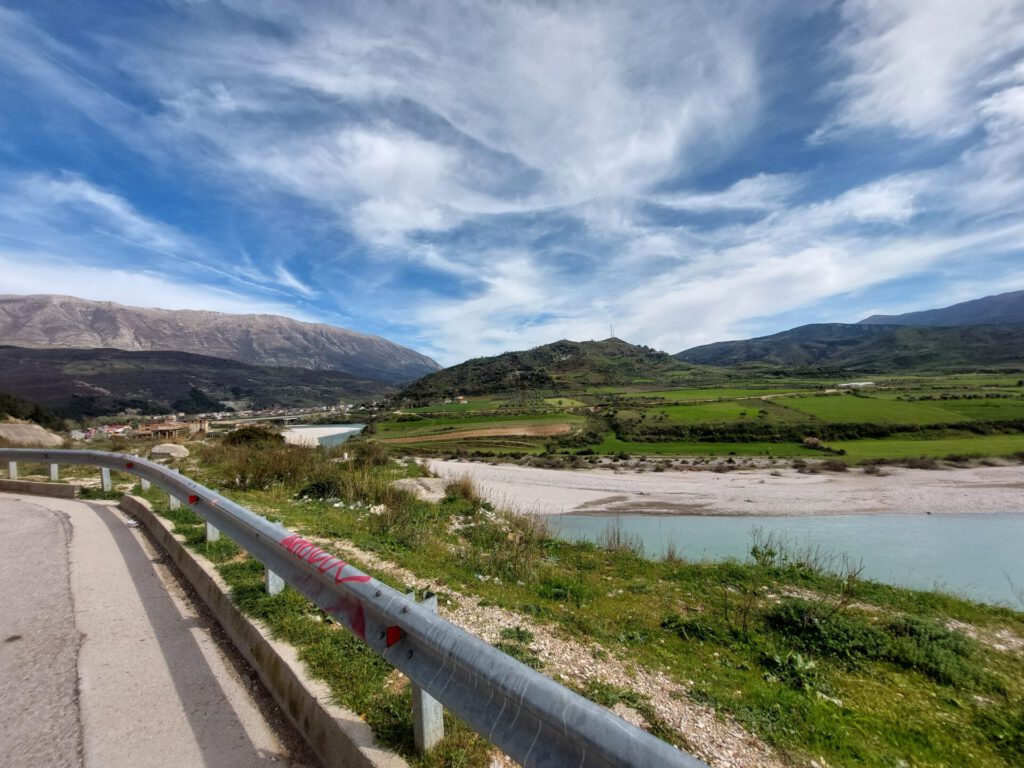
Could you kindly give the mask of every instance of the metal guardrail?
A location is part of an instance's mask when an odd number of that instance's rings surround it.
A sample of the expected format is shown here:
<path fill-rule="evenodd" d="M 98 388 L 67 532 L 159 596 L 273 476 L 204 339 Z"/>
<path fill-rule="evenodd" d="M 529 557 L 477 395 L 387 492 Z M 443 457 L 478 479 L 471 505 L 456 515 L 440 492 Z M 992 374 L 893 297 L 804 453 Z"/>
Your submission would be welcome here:
<path fill-rule="evenodd" d="M 132 474 L 164 490 L 227 536 L 373 649 L 417 686 L 526 768 L 561 768 L 565 766 L 679 768 L 707 768 L 705 764 L 530 668 L 438 616 L 429 609 L 289 531 L 167 467 L 132 455 L 72 450 L 0 449 L 0 461 L 9 461 L 15 476 L 17 462 L 49 464 L 54 479 L 58 464 L 93 465 L 103 469 L 107 483 L 110 470 Z"/>

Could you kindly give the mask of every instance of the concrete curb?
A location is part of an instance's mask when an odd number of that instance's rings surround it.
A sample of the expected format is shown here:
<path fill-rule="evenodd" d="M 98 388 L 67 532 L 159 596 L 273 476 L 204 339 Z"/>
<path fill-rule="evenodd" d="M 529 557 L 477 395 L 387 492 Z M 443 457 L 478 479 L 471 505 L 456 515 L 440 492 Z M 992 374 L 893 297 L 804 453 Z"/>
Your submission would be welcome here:
<path fill-rule="evenodd" d="M 156 515 L 147 500 L 126 494 L 118 504 L 121 509 L 140 520 L 171 558 L 202 598 L 237 648 L 252 666 L 285 714 L 328 768 L 408 768 L 407 762 L 398 755 L 376 745 L 372 730 L 355 713 L 331 703 L 329 690 L 325 684 L 309 678 L 294 648 L 273 639 L 265 627 L 242 614 L 229 597 L 229 588 L 211 564 L 194 556 L 184 545 L 184 539 L 173 535 L 170 523 Z"/>
<path fill-rule="evenodd" d="M 53 497 L 57 498 L 72 499 L 76 498 L 79 491 L 79 486 L 71 484 L 53 483 L 39 481 L 0 479 L 0 492 L 20 493 Z"/>

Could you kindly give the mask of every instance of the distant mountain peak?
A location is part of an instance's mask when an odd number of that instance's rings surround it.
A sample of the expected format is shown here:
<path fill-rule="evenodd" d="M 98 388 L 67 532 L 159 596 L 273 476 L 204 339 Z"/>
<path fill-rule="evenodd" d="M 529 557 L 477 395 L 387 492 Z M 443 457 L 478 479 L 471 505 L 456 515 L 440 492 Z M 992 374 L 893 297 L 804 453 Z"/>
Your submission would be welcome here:
<path fill-rule="evenodd" d="M 44 294 L 40 295 L 0 295 L 0 343 L 40 349 L 66 348 L 77 349 L 113 348 L 128 351 L 177 351 L 223 358 L 253 365 L 292 367 L 343 372 L 361 378 L 403 385 L 441 367 L 432 359 L 386 339 L 320 323 L 308 323 L 281 316 L 261 314 L 230 314 L 201 310 L 173 310 L 131 307 L 111 302 L 92 301 L 74 297 Z"/>

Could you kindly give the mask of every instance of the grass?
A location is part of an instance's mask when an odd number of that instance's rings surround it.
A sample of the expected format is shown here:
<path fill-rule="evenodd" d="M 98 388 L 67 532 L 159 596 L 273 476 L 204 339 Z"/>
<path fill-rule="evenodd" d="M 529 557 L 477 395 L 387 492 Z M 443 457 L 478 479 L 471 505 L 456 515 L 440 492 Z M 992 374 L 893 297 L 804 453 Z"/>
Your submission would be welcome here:
<path fill-rule="evenodd" d="M 568 397 L 552 397 L 548 398 L 544 398 L 543 402 L 549 405 L 561 408 L 562 407 L 570 408 L 579 407 L 584 407 L 588 404 L 580 400 Z"/>
<path fill-rule="evenodd" d="M 854 461 L 876 459 L 901 459 L 911 457 L 932 457 L 941 458 L 953 454 L 971 457 L 994 457 L 1011 456 L 1024 451 L 1024 434 L 998 435 L 980 435 L 968 434 L 962 436 L 935 438 L 909 439 L 895 438 L 850 440 L 830 443 L 830 448 L 845 450 L 847 458 Z"/>
<path fill-rule="evenodd" d="M 940 424 L 961 422 L 966 420 L 963 416 L 935 405 L 917 402 L 907 402 L 853 395 L 830 395 L 824 396 L 793 398 L 780 398 L 774 402 L 778 404 L 823 421 L 835 423 L 924 424 Z"/>
<path fill-rule="evenodd" d="M 750 398 L 758 398 L 768 395 L 777 395 L 795 392 L 807 391 L 805 388 L 749 388 L 722 387 L 720 388 L 709 388 L 666 390 L 626 392 L 619 393 L 621 397 L 632 399 L 644 398 L 671 401 L 699 401 L 725 399 Z"/>
<path fill-rule="evenodd" d="M 449 403 L 441 403 L 422 407 L 403 409 L 409 413 L 457 413 L 495 410 L 505 404 L 503 400 L 484 398 L 473 398 L 464 403 L 455 402 Z"/>
<path fill-rule="evenodd" d="M 942 401 L 940 406 L 944 409 L 962 416 L 966 419 L 985 420 L 997 420 L 1024 419 L 1024 398 L 1006 399 L 994 399 L 969 399 Z"/>
<path fill-rule="evenodd" d="M 897 764 L 1010 766 L 1020 764 L 1024 658 L 993 650 L 946 626 L 951 619 L 985 630 L 1001 629 L 1024 636 L 1024 615 L 1007 609 L 980 605 L 938 593 L 916 592 L 860 580 L 855 571 L 834 570 L 810 553 L 787 553 L 771 542 L 756 542 L 758 557 L 750 562 L 699 563 L 644 560 L 622 536 L 609 535 L 608 547 L 557 541 L 539 521 L 486 510 L 470 483 L 454 482 L 440 505 L 427 504 L 389 491 L 391 479 L 415 470 L 371 453 L 361 463 L 333 464 L 320 451 L 307 451 L 316 478 L 279 472 L 296 461 L 259 456 L 269 467 L 251 476 L 281 478 L 263 487 L 237 485 L 233 472 L 240 459 L 223 447 L 204 450 L 193 472 L 251 508 L 273 511 L 286 525 L 318 540 L 345 539 L 449 590 L 472 596 L 523 617 L 502 632 L 498 647 L 528 663 L 540 663 L 532 647 L 538 624 L 583 643 L 599 643 L 612 657 L 666 674 L 699 700 L 736 719 L 797 764 L 892 766 Z M 242 609 L 265 620 L 276 634 L 296 646 L 313 674 L 327 681 L 335 698 L 361 714 L 385 743 L 409 754 L 408 692 L 392 684 L 388 668 L 291 591 L 272 599 L 261 593 L 259 568 L 228 549 L 209 549 L 195 515 L 185 509 L 172 513 L 193 546 L 217 561 Z M 650 701 L 636 691 L 592 678 L 579 690 L 606 705 L 621 702 L 642 713 L 657 734 L 684 745 L 686 736 L 660 722 Z M 441 750 L 429 757 L 411 757 L 415 765 L 487 765 L 487 746 L 453 721 Z M 295 498 L 316 479 L 323 494 L 341 494 L 336 502 L 313 494 Z M 372 515 L 366 507 L 384 501 L 390 510 Z M 387 572 L 374 574 L 402 589 Z"/>

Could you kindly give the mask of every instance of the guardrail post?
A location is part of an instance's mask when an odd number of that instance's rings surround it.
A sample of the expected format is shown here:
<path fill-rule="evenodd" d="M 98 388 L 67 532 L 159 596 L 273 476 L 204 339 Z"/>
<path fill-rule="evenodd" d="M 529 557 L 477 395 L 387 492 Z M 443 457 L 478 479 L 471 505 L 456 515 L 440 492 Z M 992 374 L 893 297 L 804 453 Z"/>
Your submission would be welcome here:
<path fill-rule="evenodd" d="M 16 461 L 11 461 L 8 466 L 9 472 L 9 479 L 14 480 L 18 479 L 18 469 Z"/>
<path fill-rule="evenodd" d="M 144 478 L 140 478 L 140 486 L 142 491 L 147 491 L 150 489 L 151 485 L 150 481 Z"/>
<path fill-rule="evenodd" d="M 269 569 L 265 569 L 265 587 L 268 594 L 273 596 L 282 592 L 285 586 L 285 582 L 282 577 Z"/>
<path fill-rule="evenodd" d="M 206 523 L 206 541 L 209 542 L 216 541 L 220 539 L 220 531 L 208 521 Z"/>
<path fill-rule="evenodd" d="M 59 479 L 59 465 L 50 463 L 49 468 L 49 480 L 52 482 L 57 482 Z"/>
<path fill-rule="evenodd" d="M 180 508 L 181 504 L 180 500 L 171 493 L 168 500 L 169 504 L 169 510 L 175 510 Z"/>
<path fill-rule="evenodd" d="M 444 735 L 443 714 L 443 707 L 438 701 L 426 693 L 418 686 L 411 683 L 413 715 L 414 745 L 417 752 L 425 752 L 431 750 L 442 740 Z M 427 593 L 420 605 L 433 613 L 437 614 L 437 598 L 435 594 Z M 415 592 L 407 594 L 410 599 L 415 600 Z"/>
<path fill-rule="evenodd" d="M 103 467 L 101 470 L 101 487 L 103 491 L 108 492 L 112 490 L 112 485 L 110 472 L 110 468 Z"/>

